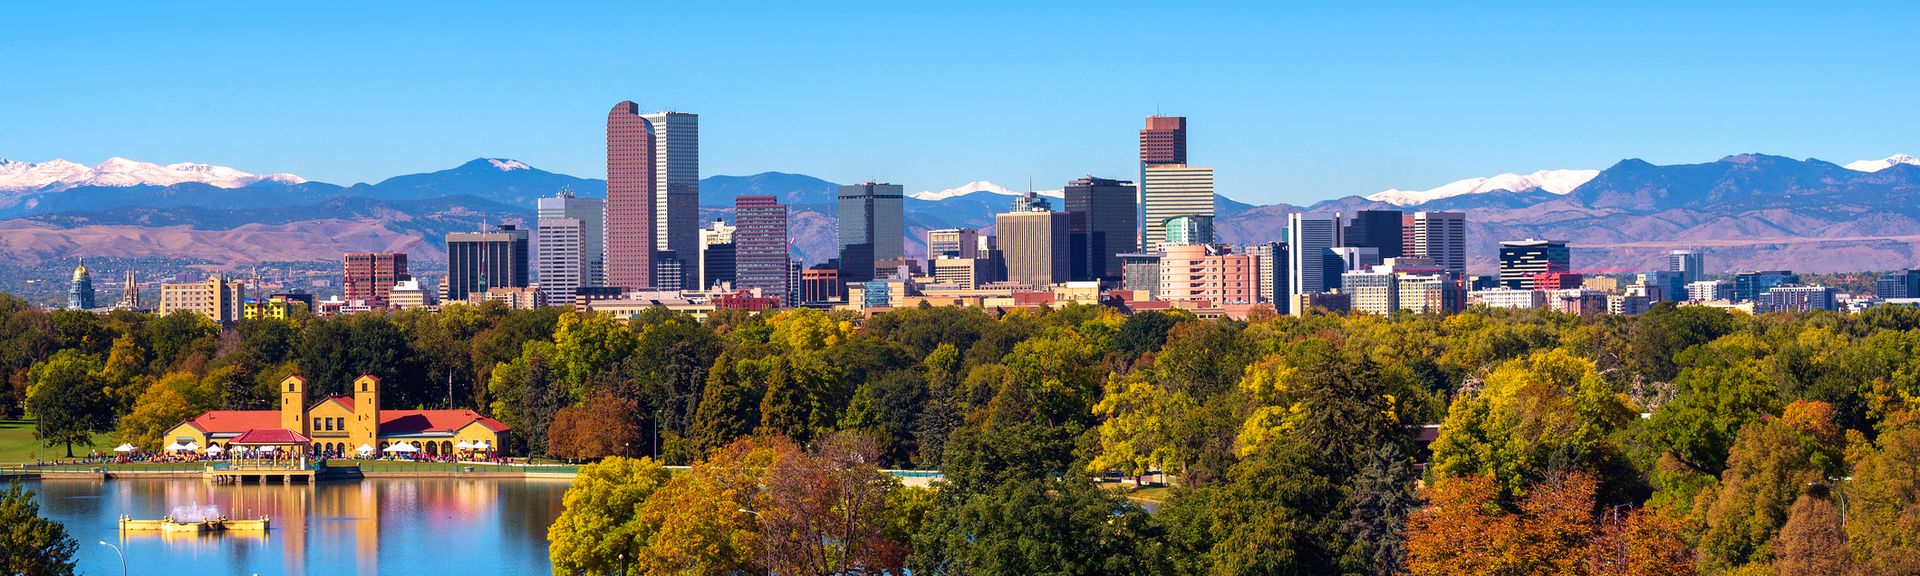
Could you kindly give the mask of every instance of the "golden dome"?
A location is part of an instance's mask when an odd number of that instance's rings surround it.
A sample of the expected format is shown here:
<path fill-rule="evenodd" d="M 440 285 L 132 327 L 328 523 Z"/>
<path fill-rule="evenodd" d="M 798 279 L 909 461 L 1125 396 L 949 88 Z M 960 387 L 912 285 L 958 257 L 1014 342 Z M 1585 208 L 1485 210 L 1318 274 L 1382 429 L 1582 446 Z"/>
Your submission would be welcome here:
<path fill-rule="evenodd" d="M 83 262 L 83 260 L 76 268 L 73 273 L 73 279 L 76 281 L 89 277 L 89 273 Z"/>

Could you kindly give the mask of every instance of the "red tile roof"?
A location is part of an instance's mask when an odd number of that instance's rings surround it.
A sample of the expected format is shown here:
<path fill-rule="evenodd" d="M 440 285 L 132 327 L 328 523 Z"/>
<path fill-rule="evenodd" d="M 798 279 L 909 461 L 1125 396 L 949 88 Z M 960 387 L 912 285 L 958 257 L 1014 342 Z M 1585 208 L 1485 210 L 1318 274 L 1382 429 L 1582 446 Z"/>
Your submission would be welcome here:
<path fill-rule="evenodd" d="M 337 403 L 350 412 L 354 411 L 355 402 L 353 397 L 344 395 L 331 395 L 314 405 L 315 408 L 320 404 L 332 401 Z"/>
<path fill-rule="evenodd" d="M 251 410 L 249 411 L 210 411 L 185 422 L 208 434 L 240 433 L 259 428 L 280 428 L 281 412 L 272 410 Z"/>
<path fill-rule="evenodd" d="M 249 430 L 231 440 L 228 444 L 239 444 L 243 445 L 252 444 L 305 444 L 312 441 L 307 437 L 283 428 L 261 428 Z"/>
<path fill-rule="evenodd" d="M 476 422 L 496 432 L 509 431 L 508 427 L 498 421 L 470 410 L 382 410 L 380 414 L 380 431 L 381 435 L 392 434 L 410 434 L 430 432 L 444 432 L 451 433 Z"/>

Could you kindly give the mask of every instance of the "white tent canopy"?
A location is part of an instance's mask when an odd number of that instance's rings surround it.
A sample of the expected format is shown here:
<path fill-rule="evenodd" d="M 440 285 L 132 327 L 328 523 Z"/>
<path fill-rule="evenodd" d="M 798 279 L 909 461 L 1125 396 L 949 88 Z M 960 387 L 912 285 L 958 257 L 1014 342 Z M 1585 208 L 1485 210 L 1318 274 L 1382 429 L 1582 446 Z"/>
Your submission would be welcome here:
<path fill-rule="evenodd" d="M 408 453 L 417 452 L 418 448 L 404 442 L 399 442 L 385 449 L 386 452 L 403 453 Z"/>
<path fill-rule="evenodd" d="M 187 449 L 185 446 L 176 442 L 177 443 L 170 443 L 164 447 L 165 450 L 170 451 L 178 451 Z"/>
<path fill-rule="evenodd" d="M 223 451 L 221 447 L 217 445 L 212 445 L 207 448 L 204 452 L 211 454 L 217 454 Z"/>
<path fill-rule="evenodd" d="M 123 453 L 128 452 L 132 452 L 136 450 L 135 447 L 130 444 L 123 443 L 112 450 L 115 452 L 119 452 Z"/>
<path fill-rule="evenodd" d="M 471 446 L 472 449 L 481 450 L 485 450 L 490 449 L 490 443 L 483 441 L 475 441 Z"/>
<path fill-rule="evenodd" d="M 362 444 L 356 450 L 357 453 L 362 454 L 367 454 L 376 450 L 370 445 Z"/>
<path fill-rule="evenodd" d="M 272 452 L 276 451 L 276 447 L 272 445 L 265 445 L 267 446 L 262 446 L 257 449 L 258 452 Z"/>
<path fill-rule="evenodd" d="M 475 447 L 472 443 L 463 440 L 455 444 L 453 448 L 463 450 L 473 449 Z"/>
<path fill-rule="evenodd" d="M 191 441 L 181 446 L 181 450 L 196 450 L 201 447 L 196 443 L 198 442 Z"/>

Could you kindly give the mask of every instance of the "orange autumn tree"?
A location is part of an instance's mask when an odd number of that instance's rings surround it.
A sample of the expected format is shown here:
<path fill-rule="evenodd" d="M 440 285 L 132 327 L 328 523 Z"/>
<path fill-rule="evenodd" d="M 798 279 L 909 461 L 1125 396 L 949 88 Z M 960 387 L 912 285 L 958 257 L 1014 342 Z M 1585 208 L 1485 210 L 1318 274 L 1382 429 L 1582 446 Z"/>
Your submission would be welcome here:
<path fill-rule="evenodd" d="M 1405 534 L 1408 556 L 1405 573 L 1415 576 L 1447 576 L 1475 574 L 1680 576 L 1694 574 L 1691 557 L 1680 539 L 1679 525 L 1640 509 L 1623 516 L 1595 511 L 1596 480 L 1584 473 L 1571 473 L 1554 480 L 1534 484 L 1518 502 L 1502 502 L 1499 484 L 1488 476 L 1474 475 L 1443 479 L 1427 492 L 1428 504 L 1410 517 Z"/>

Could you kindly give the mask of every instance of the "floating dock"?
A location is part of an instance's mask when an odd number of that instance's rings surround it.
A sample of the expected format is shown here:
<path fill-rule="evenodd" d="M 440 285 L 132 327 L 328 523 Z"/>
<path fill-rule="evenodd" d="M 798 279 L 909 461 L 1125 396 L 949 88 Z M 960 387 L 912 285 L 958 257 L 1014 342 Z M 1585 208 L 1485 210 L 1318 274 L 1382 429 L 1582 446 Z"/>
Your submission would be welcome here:
<path fill-rule="evenodd" d="M 171 516 L 157 520 L 138 520 L 122 515 L 119 519 L 119 527 L 122 532 L 158 532 L 170 534 L 222 532 L 227 531 L 264 533 L 270 529 L 270 520 L 264 516 L 258 519 L 228 519 L 224 517 L 211 520 L 192 522 L 176 521 Z"/>

